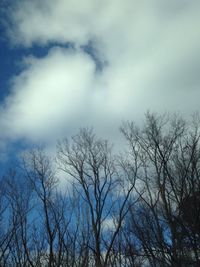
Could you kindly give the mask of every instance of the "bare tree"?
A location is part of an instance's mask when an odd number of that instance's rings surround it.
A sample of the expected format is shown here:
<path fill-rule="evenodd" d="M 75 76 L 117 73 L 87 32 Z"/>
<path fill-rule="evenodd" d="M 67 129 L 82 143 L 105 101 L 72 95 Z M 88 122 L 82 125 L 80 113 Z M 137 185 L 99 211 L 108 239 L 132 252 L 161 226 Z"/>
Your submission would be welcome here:
<path fill-rule="evenodd" d="M 198 235 L 192 237 L 188 230 L 192 225 L 189 228 L 185 226 L 190 222 L 183 217 L 183 205 L 186 196 L 194 196 L 195 192 L 199 192 L 199 137 L 199 131 L 197 124 L 186 128 L 186 122 L 177 116 L 172 117 L 166 116 L 158 116 L 154 114 L 147 113 L 144 127 L 141 130 L 132 123 L 128 123 L 122 126 L 121 130 L 129 144 L 130 151 L 133 155 L 135 150 L 140 151 L 138 159 L 141 163 L 140 171 L 140 185 L 137 191 L 140 200 L 137 207 L 130 209 L 132 229 L 133 235 L 139 240 L 144 252 L 148 258 L 152 266 L 187 266 L 197 264 L 199 256 L 199 250 L 197 244 Z M 187 238 L 189 243 L 187 247 L 182 245 Z M 188 248 L 190 256 L 191 263 L 185 259 L 188 258 Z"/>
<path fill-rule="evenodd" d="M 161 267 L 173 267 L 200 266 L 200 260 L 200 126 L 200 121 L 196 115 L 189 123 L 179 116 L 159 115 L 147 113 L 145 123 L 141 128 L 130 122 L 125 123 L 120 127 L 128 145 L 126 150 L 122 149 L 121 154 L 115 155 L 109 142 L 97 137 L 90 129 L 83 129 L 69 141 L 65 139 L 58 144 L 57 162 L 52 161 L 45 153 L 43 149 L 37 149 L 27 152 L 23 158 L 22 163 L 17 170 L 8 172 L 0 181 L 0 266 L 7 267 L 44 267 L 92 267 L 140 267 L 144 266 Z M 67 178 L 67 184 L 59 184 L 55 168 L 55 162 Z"/>
<path fill-rule="evenodd" d="M 32 202 L 32 194 L 31 190 L 25 180 L 23 176 L 19 176 L 15 171 L 11 171 L 7 177 L 6 182 L 6 194 L 9 202 L 10 218 L 11 218 L 10 223 L 13 227 L 11 242 L 9 246 L 11 257 L 12 255 L 12 260 L 16 266 L 28 266 L 35 267 L 34 263 L 32 259 L 31 250 L 32 243 L 30 233 L 31 235 L 31 214 L 33 207 Z"/>
<path fill-rule="evenodd" d="M 111 148 L 107 141 L 98 138 L 93 134 L 92 130 L 82 129 L 79 134 L 73 137 L 71 146 L 66 139 L 58 145 L 58 160 L 60 164 L 60 168 L 69 175 L 74 178 L 74 185 L 82 200 L 82 207 L 84 207 L 85 213 L 89 215 L 89 220 L 88 222 L 91 228 L 91 237 L 89 247 L 93 255 L 96 267 L 111 266 L 113 259 L 113 252 L 114 244 L 122 226 L 123 221 L 127 212 L 127 203 L 134 186 L 134 183 L 124 190 L 124 182 L 122 178 L 120 181 L 116 168 L 112 154 Z M 104 231 L 103 226 L 108 219 L 113 219 L 114 228 L 110 231 L 110 235 Z"/>
<path fill-rule="evenodd" d="M 11 254 L 10 246 L 12 245 L 13 239 L 13 235 L 17 226 L 17 222 L 15 216 L 13 216 L 13 213 L 7 193 L 7 181 L 6 183 L 7 177 L 13 176 L 13 173 L 10 173 L 1 178 L 0 185 L 0 265 L 3 266 L 7 266 L 9 263 L 9 258 Z"/>
<path fill-rule="evenodd" d="M 55 197 L 55 192 L 57 181 L 54 171 L 53 172 L 50 159 L 47 157 L 42 149 L 38 149 L 32 151 L 28 153 L 24 159 L 24 168 L 25 174 L 31 185 L 37 197 L 40 201 L 41 207 L 40 213 L 44 224 L 44 230 L 46 234 L 46 240 L 48 245 L 46 251 L 48 266 L 51 267 L 56 266 L 55 254 L 54 245 L 57 232 L 57 219 L 54 213 L 55 211 L 54 207 Z M 39 226 L 39 220 L 38 223 Z"/>

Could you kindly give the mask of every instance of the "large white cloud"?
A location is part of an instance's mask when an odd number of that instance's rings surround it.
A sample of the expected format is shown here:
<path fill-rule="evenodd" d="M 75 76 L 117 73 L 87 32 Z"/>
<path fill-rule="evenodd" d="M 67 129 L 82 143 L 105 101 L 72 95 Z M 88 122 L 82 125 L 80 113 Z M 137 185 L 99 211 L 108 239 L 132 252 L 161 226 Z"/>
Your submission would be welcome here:
<path fill-rule="evenodd" d="M 50 0 L 19 1 L 10 12 L 13 26 L 7 31 L 12 44 L 30 47 L 35 43 L 44 46 L 53 42 L 64 43 L 73 42 L 75 49 L 71 50 L 58 48 L 50 51 L 48 55 L 41 59 L 27 57 L 25 70 L 17 77 L 13 77 L 12 94 L 5 100 L 6 104 L 2 109 L 4 130 L 16 137 L 24 136 L 32 139 L 56 136 L 68 127 L 69 132 L 74 127 L 93 124 L 101 134 L 107 132 L 113 135 L 122 119 L 136 118 L 148 109 L 161 111 L 166 110 L 177 110 L 190 112 L 199 108 L 198 100 L 200 96 L 199 80 L 200 62 L 199 50 L 200 44 L 200 1 L 175 0 L 171 1 L 159 0 L 85 0 L 81 1 L 69 0 L 62 0 L 56 1 Z M 97 71 L 94 58 L 85 52 L 81 47 L 90 43 L 95 47 L 97 59 L 101 62 L 107 62 L 102 71 Z"/>
<path fill-rule="evenodd" d="M 80 113 L 84 113 L 88 108 L 88 97 L 90 89 L 93 84 L 93 77 L 95 70 L 95 65 L 88 55 L 78 52 L 70 51 L 59 48 L 53 48 L 46 58 L 39 59 L 31 57 L 25 59 L 24 63 L 25 69 L 19 76 L 13 78 L 12 85 L 12 90 L 2 109 L 1 124 L 4 125 L 3 129 L 13 137 L 27 137 L 32 139 L 36 139 L 52 137 L 62 129 L 66 128 L 67 124 L 76 120 Z"/>

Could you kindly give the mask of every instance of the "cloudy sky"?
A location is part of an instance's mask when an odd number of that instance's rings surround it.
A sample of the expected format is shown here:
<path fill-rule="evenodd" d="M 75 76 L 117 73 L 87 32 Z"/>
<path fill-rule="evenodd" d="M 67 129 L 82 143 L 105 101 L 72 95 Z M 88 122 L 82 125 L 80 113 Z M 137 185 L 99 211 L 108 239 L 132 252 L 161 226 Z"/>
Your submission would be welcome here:
<path fill-rule="evenodd" d="M 167 111 L 173 112 L 177 111 L 188 114 L 200 109 L 200 0 L 67 0 L 12 0 L 2 0 L 0 6 L 1 11 L 0 59 L 0 135 L 2 147 L 9 143 L 20 144 L 24 142 L 35 143 L 47 142 L 51 144 L 58 139 L 75 133 L 79 127 L 94 126 L 95 131 L 99 134 L 115 140 L 115 135 L 122 120 L 139 120 L 147 110 L 160 112 Z"/>

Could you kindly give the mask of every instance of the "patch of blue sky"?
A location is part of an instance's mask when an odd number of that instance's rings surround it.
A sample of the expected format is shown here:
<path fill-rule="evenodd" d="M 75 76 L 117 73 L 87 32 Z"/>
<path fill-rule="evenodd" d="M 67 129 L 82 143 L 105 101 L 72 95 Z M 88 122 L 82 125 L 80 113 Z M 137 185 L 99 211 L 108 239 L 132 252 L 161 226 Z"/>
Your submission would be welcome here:
<path fill-rule="evenodd" d="M 0 103 L 4 97 L 9 94 L 9 86 L 11 77 L 18 75 L 23 70 L 23 66 L 21 62 L 24 57 L 33 56 L 37 58 L 41 58 L 46 57 L 50 49 L 54 47 L 59 47 L 69 49 L 73 49 L 74 47 L 73 43 L 71 43 L 61 44 L 57 42 L 53 42 L 45 46 L 40 46 L 36 44 L 29 48 L 25 48 L 20 46 L 16 47 L 11 47 L 7 41 L 3 38 L 0 38 Z"/>
<path fill-rule="evenodd" d="M 101 57 L 99 53 L 97 48 L 96 48 L 95 44 L 91 39 L 86 45 L 82 45 L 81 48 L 83 51 L 85 53 L 89 55 L 95 63 L 96 67 L 96 71 L 97 71 L 101 72 L 103 69 L 108 63 L 104 58 Z"/>

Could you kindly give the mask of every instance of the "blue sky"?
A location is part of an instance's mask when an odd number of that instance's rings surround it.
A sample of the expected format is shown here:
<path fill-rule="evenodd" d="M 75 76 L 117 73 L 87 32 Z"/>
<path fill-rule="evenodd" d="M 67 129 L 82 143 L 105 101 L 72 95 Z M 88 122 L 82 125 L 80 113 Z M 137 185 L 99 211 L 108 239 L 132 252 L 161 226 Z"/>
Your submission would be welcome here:
<path fill-rule="evenodd" d="M 114 142 L 118 142 L 118 128 L 122 120 L 126 119 L 139 121 L 148 109 L 158 112 L 181 112 L 185 116 L 199 110 L 200 88 L 200 2 L 196 0 L 175 0 L 171 1 L 159 0 L 85 0 L 81 1 L 71 0 L 46 0 L 8 1 L 3 0 L 1 4 L 0 71 L 0 115 L 1 139 L 0 146 L 4 158 L 8 152 L 8 147 L 12 151 L 19 147 L 24 148 L 25 144 L 36 144 L 47 143 L 50 151 L 55 146 L 56 140 L 74 134 L 79 127 L 92 126 L 99 135 L 109 138 Z"/>

